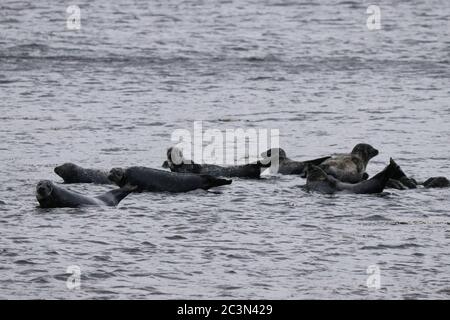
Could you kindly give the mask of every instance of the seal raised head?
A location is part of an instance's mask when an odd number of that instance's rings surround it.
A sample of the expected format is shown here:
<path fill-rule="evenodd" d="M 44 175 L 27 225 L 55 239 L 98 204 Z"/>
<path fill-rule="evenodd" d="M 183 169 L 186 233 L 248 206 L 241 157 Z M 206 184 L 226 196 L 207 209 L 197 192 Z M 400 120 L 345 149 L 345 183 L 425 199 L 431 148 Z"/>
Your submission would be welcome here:
<path fill-rule="evenodd" d="M 65 163 L 65 164 L 55 167 L 54 172 L 64 180 L 64 182 L 68 184 L 73 183 L 84 183 L 107 184 L 113 184 L 108 178 L 106 172 L 100 170 L 83 168 L 75 164 L 71 163 Z"/>
<path fill-rule="evenodd" d="M 71 208 L 75 208 L 83 206 L 115 206 L 119 204 L 121 200 L 134 190 L 134 188 L 127 186 L 126 187 L 110 191 L 96 197 L 89 197 L 55 185 L 52 181 L 44 180 L 38 183 L 36 187 L 36 198 L 42 208 L 61 208 L 66 207 Z"/>

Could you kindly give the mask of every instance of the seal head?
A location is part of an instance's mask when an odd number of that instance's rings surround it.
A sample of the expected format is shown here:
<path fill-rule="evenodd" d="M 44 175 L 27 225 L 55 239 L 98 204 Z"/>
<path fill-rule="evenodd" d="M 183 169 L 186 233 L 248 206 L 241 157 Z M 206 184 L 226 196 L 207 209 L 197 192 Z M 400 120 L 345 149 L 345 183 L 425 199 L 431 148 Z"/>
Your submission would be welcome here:
<path fill-rule="evenodd" d="M 108 174 L 108 179 L 112 181 L 120 187 L 124 187 L 122 186 L 126 185 L 126 174 L 124 169 L 120 168 L 113 168 L 112 170 L 111 168 L 109 175 Z"/>
<path fill-rule="evenodd" d="M 51 195 L 53 191 L 53 184 L 52 182 L 47 180 L 43 180 L 38 183 L 36 187 L 36 197 L 39 199 L 45 199 L 51 196 Z"/>

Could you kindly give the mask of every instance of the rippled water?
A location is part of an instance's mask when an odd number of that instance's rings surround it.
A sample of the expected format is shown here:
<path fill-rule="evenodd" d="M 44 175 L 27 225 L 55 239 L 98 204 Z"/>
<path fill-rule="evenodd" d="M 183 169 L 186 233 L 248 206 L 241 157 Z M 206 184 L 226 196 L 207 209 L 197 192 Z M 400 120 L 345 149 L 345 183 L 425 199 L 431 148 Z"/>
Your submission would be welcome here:
<path fill-rule="evenodd" d="M 356 299 L 448 298 L 450 294 L 449 215 L 449 190 L 390 191 L 380 196 L 349 195 L 329 196 L 305 193 L 300 187 L 305 181 L 295 176 L 273 176 L 257 181 L 235 179 L 232 185 L 209 192 L 197 191 L 185 194 L 138 194 L 129 196 L 116 208 L 39 210 L 33 191 L 39 179 L 61 180 L 52 171 L 56 165 L 69 161 L 88 167 L 106 168 L 134 165 L 160 167 L 174 129 L 192 129 L 194 120 L 203 120 L 205 128 L 280 128 L 282 146 L 293 159 L 304 159 L 348 151 L 358 142 L 368 142 L 381 151 L 368 167 L 371 175 L 382 169 L 392 155 L 407 173 L 420 180 L 437 175 L 449 176 L 450 8 L 448 1 L 380 1 L 382 30 L 368 31 L 366 10 L 371 1 L 165 1 L 123 1 L 121 5 L 105 1 L 80 1 L 82 30 L 66 30 L 66 8 L 71 2 L 5 0 L 0 3 L 0 161 L 0 298 L 269 298 L 286 299 L 321 298 Z M 73 264 L 81 268 L 81 289 L 68 290 L 66 269 Z M 381 289 L 368 289 L 366 269 L 373 264 L 380 268 Z M 93 195 L 109 190 L 110 186 L 73 185 L 74 190 Z"/>

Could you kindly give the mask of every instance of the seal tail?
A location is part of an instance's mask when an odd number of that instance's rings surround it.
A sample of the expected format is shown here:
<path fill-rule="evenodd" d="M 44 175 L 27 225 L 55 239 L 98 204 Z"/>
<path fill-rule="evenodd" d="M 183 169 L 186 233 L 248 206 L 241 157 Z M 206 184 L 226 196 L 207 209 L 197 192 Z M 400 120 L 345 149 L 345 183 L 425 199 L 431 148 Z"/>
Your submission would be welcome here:
<path fill-rule="evenodd" d="M 134 186 L 127 185 L 121 188 L 112 190 L 96 198 L 102 201 L 107 205 L 110 206 L 116 206 L 126 197 L 132 192 L 137 190 L 137 188 L 138 187 Z"/>
<path fill-rule="evenodd" d="M 220 186 L 225 185 L 230 185 L 232 182 L 232 180 L 226 179 L 217 178 L 209 175 L 199 175 L 203 178 L 204 182 L 204 187 L 203 185 L 202 189 L 207 190 L 211 188 Z"/>
<path fill-rule="evenodd" d="M 390 157 L 390 162 L 388 166 L 382 171 L 369 180 L 377 180 L 383 187 L 384 190 L 389 180 L 394 178 L 400 169 L 400 168 L 395 161 L 391 158 Z"/>

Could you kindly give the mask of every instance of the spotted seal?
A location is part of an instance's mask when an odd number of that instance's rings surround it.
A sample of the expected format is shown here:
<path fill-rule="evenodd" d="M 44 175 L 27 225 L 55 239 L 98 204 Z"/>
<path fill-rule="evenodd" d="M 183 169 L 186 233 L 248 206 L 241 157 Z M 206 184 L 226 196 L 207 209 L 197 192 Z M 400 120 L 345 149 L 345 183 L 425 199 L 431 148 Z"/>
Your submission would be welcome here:
<path fill-rule="evenodd" d="M 356 183 L 369 178 L 366 172 L 366 168 L 369 161 L 371 159 L 379 154 L 378 150 L 367 144 L 362 143 L 356 145 L 353 149 L 350 154 L 339 154 L 334 156 L 320 164 L 320 168 L 330 175 L 343 182 L 352 183 Z"/>

